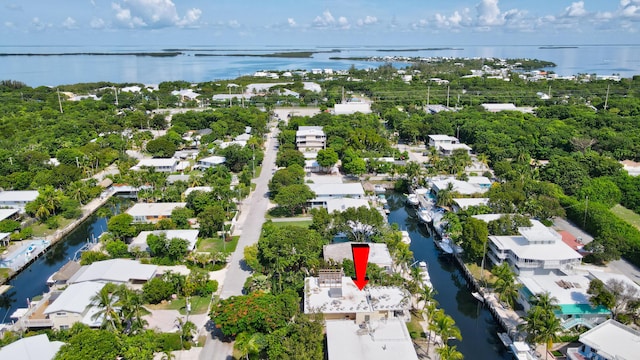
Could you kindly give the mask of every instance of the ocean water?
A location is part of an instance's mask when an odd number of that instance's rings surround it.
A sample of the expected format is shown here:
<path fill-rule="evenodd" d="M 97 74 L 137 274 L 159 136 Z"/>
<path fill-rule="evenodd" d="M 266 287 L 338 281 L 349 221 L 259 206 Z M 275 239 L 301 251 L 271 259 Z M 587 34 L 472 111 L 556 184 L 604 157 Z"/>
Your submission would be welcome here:
<path fill-rule="evenodd" d="M 234 46 L 169 45 L 161 47 L 135 46 L 114 46 L 108 47 L 86 46 L 0 46 L 0 54 L 21 53 L 31 53 L 142 52 L 161 51 L 165 49 L 184 49 L 183 54 L 173 57 L 107 56 L 83 55 L 61 56 L 0 56 L 0 79 L 9 79 L 21 81 L 31 86 L 52 86 L 85 82 L 108 81 L 120 83 L 135 83 L 156 84 L 163 81 L 182 80 L 193 82 L 200 82 L 234 78 L 261 70 L 276 70 L 347 69 L 353 66 L 360 69 L 375 68 L 383 63 L 377 62 L 346 60 L 331 60 L 330 57 L 412 56 L 531 58 L 551 61 L 557 64 L 552 70 L 561 75 L 573 75 L 581 73 L 604 75 L 618 74 L 625 78 L 640 74 L 640 45 L 579 45 L 563 48 L 542 48 L 537 45 L 458 46 L 454 45 L 430 46 L 394 46 L 360 47 L 356 46 L 316 47 L 303 48 L 296 46 Z M 335 49 L 341 52 L 316 53 L 310 58 L 281 58 L 218 56 L 202 57 L 193 55 L 197 53 L 219 54 L 263 54 L 286 51 L 326 51 Z M 378 49 L 395 50 L 382 52 Z M 405 66 L 401 62 L 394 66 Z M 429 48 L 433 50 L 415 50 Z M 439 50 L 433 48 L 448 48 Z"/>

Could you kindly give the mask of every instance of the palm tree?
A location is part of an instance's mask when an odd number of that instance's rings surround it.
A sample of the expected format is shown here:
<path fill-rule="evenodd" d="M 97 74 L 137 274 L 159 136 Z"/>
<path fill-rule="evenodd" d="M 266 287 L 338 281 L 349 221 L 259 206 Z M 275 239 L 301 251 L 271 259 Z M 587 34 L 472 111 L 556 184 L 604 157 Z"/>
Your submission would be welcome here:
<path fill-rule="evenodd" d="M 557 298 L 551 296 L 549 292 L 543 292 L 545 293 L 536 294 L 532 300 L 531 303 L 535 306 L 542 308 L 545 312 L 550 313 L 556 310 L 560 310 L 560 306 L 557 303 Z"/>
<path fill-rule="evenodd" d="M 463 354 L 458 351 L 455 345 L 454 346 L 450 346 L 445 344 L 444 346 L 437 349 L 436 350 L 436 351 L 440 357 L 441 360 L 461 360 L 464 358 Z"/>
<path fill-rule="evenodd" d="M 495 288 L 496 292 L 498 292 L 500 300 L 506 302 L 512 308 L 514 307 L 519 291 L 522 286 L 521 284 L 517 283 L 513 280 L 509 281 L 502 278 L 499 278 L 495 283 Z"/>
<path fill-rule="evenodd" d="M 428 304 L 435 302 L 437 305 L 437 301 L 433 298 L 437 293 L 437 291 L 433 289 L 433 288 L 426 285 L 425 286 L 421 288 L 417 295 L 417 302 L 419 303 L 424 300 L 423 310 Z"/>
<path fill-rule="evenodd" d="M 124 285 L 120 285 L 116 291 L 116 294 L 118 298 L 118 305 L 120 305 L 123 318 L 127 332 L 128 333 L 134 334 L 143 329 L 149 323 L 141 317 L 147 313 L 146 308 L 144 310 L 142 297 L 141 293 L 129 289 Z"/>
<path fill-rule="evenodd" d="M 251 334 L 243 332 L 236 336 L 234 347 L 248 360 L 250 354 L 254 354 L 258 353 L 261 349 L 259 343 L 259 339 L 262 334 Z"/>
<path fill-rule="evenodd" d="M 542 343 L 546 344 L 546 358 L 548 353 L 557 337 L 557 333 L 563 330 L 562 326 L 559 320 L 552 311 L 545 310 L 542 306 L 536 306 L 538 305 L 532 307 L 524 318 L 526 322 L 522 327 L 523 330 L 527 332 L 527 339 L 532 342 L 537 343 Z"/>
<path fill-rule="evenodd" d="M 193 322 L 184 320 L 180 317 L 176 317 L 176 325 L 180 331 L 181 346 L 183 350 L 184 348 L 183 341 L 189 342 L 191 341 L 195 332 L 197 328 Z"/>
<path fill-rule="evenodd" d="M 117 300 L 113 290 L 112 292 L 113 287 L 107 284 L 95 295 L 91 299 L 91 304 L 101 309 L 92 316 L 92 320 L 102 318 L 103 326 L 112 331 L 117 331 L 120 327 L 120 317 L 116 305 Z"/>
<path fill-rule="evenodd" d="M 433 320 L 429 326 L 429 329 L 434 331 L 436 334 L 440 335 L 445 344 L 449 339 L 453 338 L 461 341 L 462 337 L 459 328 L 455 324 L 455 322 L 451 316 L 447 315 L 442 311 L 437 312 L 433 319 Z"/>
<path fill-rule="evenodd" d="M 489 159 L 487 155 L 483 153 L 476 155 L 476 157 L 477 161 L 481 163 L 482 165 L 488 169 Z"/>

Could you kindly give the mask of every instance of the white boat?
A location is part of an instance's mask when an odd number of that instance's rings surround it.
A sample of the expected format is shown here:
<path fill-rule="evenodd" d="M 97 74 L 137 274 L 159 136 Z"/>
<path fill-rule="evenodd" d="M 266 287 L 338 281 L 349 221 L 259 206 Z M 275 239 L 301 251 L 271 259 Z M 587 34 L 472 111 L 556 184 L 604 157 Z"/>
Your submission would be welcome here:
<path fill-rule="evenodd" d="M 407 197 L 407 203 L 413 206 L 417 206 L 419 203 L 419 199 L 417 194 L 408 194 Z"/>
<path fill-rule="evenodd" d="M 478 292 L 472 292 L 471 295 L 478 300 L 478 301 L 483 302 L 485 301 L 484 297 Z"/>
<path fill-rule="evenodd" d="M 428 264 L 424 261 L 420 261 L 418 264 L 419 269 L 423 271 L 427 271 L 428 270 L 427 265 Z"/>
<path fill-rule="evenodd" d="M 427 209 L 420 209 L 417 213 L 418 216 L 421 221 L 425 223 L 430 223 L 432 220 L 431 211 Z"/>
<path fill-rule="evenodd" d="M 377 193 L 384 193 L 386 192 L 386 188 L 382 187 L 384 186 L 379 185 L 375 185 L 374 188 L 374 192 Z"/>
<path fill-rule="evenodd" d="M 406 244 L 410 244 L 411 243 L 411 239 L 408 232 L 406 231 L 401 231 L 402 235 L 402 239 L 401 241 Z"/>
<path fill-rule="evenodd" d="M 456 245 L 452 242 L 450 238 L 446 237 L 441 240 L 441 241 L 437 242 L 442 251 L 448 254 L 454 254 L 454 253 L 458 254 L 463 252 L 463 250 L 460 246 Z"/>
<path fill-rule="evenodd" d="M 379 194 L 378 197 L 378 201 L 379 203 L 384 205 L 388 202 L 384 194 Z"/>

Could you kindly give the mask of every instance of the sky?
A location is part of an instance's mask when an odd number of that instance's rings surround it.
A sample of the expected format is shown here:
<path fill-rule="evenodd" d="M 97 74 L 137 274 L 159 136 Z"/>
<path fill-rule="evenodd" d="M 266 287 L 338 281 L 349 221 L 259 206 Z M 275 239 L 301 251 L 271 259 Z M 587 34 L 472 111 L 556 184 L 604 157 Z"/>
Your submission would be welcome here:
<path fill-rule="evenodd" d="M 64 45 L 129 46 L 152 45 L 247 46 L 254 45 L 290 46 L 355 45 L 401 45 L 424 46 L 470 45 L 527 45 L 640 44 L 640 0 L 595 0 L 573 1 L 551 0 L 318 0 L 0 0 L 0 46 Z"/>

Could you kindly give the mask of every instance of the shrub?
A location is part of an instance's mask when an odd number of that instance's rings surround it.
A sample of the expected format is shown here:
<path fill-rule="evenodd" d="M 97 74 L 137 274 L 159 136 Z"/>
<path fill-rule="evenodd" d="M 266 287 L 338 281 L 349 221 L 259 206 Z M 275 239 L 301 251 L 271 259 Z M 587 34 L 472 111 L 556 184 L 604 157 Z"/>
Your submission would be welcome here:
<path fill-rule="evenodd" d="M 59 220 L 57 216 L 52 216 L 47 219 L 45 223 L 48 229 L 57 229 L 59 226 Z"/>
<path fill-rule="evenodd" d="M 174 292 L 174 288 L 172 284 L 168 282 L 166 282 L 161 278 L 154 278 L 149 281 L 143 285 L 143 298 L 148 302 L 152 304 L 156 304 L 162 302 L 160 301 L 169 299 Z"/>

